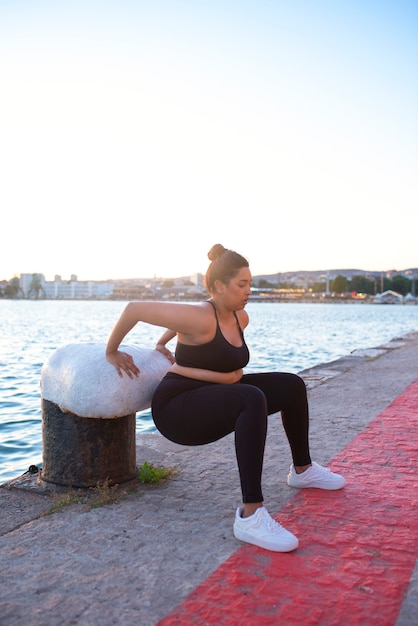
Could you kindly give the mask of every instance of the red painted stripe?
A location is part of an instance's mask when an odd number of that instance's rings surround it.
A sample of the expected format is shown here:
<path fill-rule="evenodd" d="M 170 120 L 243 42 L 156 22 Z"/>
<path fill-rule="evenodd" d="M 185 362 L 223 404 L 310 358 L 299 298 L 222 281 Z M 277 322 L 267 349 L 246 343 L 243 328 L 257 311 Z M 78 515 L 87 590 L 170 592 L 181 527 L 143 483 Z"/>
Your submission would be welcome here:
<path fill-rule="evenodd" d="M 284 554 L 273 553 L 248 545 L 241 547 L 178 607 L 159 622 L 157 626 L 216 625 L 264 626 L 295 625 L 394 626 L 417 558 L 418 536 L 417 511 L 418 482 L 417 473 L 418 430 L 418 378 L 334 459 L 329 467 L 345 475 L 348 484 L 342 491 L 300 490 L 277 516 L 281 523 L 299 537 L 300 545 L 296 552 Z"/>

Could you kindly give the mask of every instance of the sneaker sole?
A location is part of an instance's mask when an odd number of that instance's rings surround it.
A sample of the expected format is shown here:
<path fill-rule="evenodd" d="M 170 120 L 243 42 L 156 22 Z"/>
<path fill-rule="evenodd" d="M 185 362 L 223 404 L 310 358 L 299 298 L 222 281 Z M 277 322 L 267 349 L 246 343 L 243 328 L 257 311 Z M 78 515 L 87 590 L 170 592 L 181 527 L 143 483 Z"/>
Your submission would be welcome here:
<path fill-rule="evenodd" d="M 274 543 L 272 543 L 255 538 L 251 535 L 239 530 L 234 528 L 234 536 L 239 540 L 256 546 L 262 548 L 272 551 L 279 552 L 289 552 L 294 550 L 298 547 L 299 543 L 298 539 L 294 536 L 292 541 L 290 539 L 287 541 L 287 545 L 280 546 Z"/>
<path fill-rule="evenodd" d="M 287 483 L 289 487 L 301 489 L 306 488 L 314 488 L 333 491 L 334 490 L 338 490 L 344 487 L 346 483 L 345 482 L 345 481 L 340 484 L 336 485 L 312 484 L 293 484 L 288 479 Z"/>

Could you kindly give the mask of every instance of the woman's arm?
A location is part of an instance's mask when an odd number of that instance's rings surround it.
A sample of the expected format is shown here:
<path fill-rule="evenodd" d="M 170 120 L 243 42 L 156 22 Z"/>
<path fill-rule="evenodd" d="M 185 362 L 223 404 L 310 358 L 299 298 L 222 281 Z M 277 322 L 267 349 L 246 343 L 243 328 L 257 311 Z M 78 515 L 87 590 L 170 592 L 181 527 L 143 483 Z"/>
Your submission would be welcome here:
<path fill-rule="evenodd" d="M 110 353 L 116 351 L 124 338 L 138 322 L 143 322 L 165 328 L 191 336 L 196 337 L 207 332 L 208 311 L 198 305 L 178 303 L 170 303 L 147 301 L 142 302 L 131 302 L 126 306 L 115 325 L 109 338 L 106 351 Z"/>
<path fill-rule="evenodd" d="M 198 305 L 178 303 L 150 302 L 132 302 L 127 305 L 115 325 L 109 337 L 106 349 L 106 358 L 117 370 L 120 377 L 125 373 L 131 378 L 139 376 L 139 371 L 131 356 L 119 350 L 119 346 L 125 337 L 134 327 L 139 322 L 143 322 L 169 329 L 174 329 L 170 332 L 179 332 L 199 342 L 205 342 L 208 329 L 208 321 L 209 311 Z"/>
<path fill-rule="evenodd" d="M 239 381 L 242 377 L 243 373 L 242 368 L 231 372 L 219 372 L 208 370 L 183 366 L 174 363 L 174 364 L 169 371 L 180 375 L 192 379 L 221 384 L 233 384 Z"/>

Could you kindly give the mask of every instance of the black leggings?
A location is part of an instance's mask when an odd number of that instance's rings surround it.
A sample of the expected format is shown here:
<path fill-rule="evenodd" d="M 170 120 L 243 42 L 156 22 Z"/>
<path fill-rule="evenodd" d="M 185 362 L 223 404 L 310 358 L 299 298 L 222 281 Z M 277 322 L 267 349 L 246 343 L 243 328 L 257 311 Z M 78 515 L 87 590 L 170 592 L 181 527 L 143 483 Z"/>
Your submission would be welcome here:
<path fill-rule="evenodd" d="M 311 463 L 308 439 L 308 407 L 305 383 L 298 375 L 287 373 L 244 374 L 239 383 L 225 385 L 192 380 L 175 374 L 167 374 L 155 391 L 152 402 L 152 415 L 157 428 L 168 440 L 185 445 L 201 445 L 216 441 L 235 430 L 235 446 L 243 498 L 243 502 L 251 503 L 263 501 L 261 481 L 268 415 L 281 411 L 283 424 L 289 442 L 294 464 L 301 466 Z"/>

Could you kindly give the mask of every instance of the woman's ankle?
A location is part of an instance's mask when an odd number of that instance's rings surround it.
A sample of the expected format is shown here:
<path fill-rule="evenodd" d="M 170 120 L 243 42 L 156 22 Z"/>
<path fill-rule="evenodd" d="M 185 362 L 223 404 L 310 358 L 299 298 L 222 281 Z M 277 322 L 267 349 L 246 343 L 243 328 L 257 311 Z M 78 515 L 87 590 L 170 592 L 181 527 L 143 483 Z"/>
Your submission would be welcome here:
<path fill-rule="evenodd" d="M 263 501 L 258 503 L 245 503 L 243 504 L 242 513 L 242 518 L 245 518 L 250 516 L 254 514 L 259 507 L 260 509 L 263 505 Z"/>
<path fill-rule="evenodd" d="M 295 470 L 296 473 L 299 474 L 303 473 L 305 471 L 310 467 L 313 465 L 311 464 L 307 464 L 309 465 L 299 466 L 294 466 Z"/>

